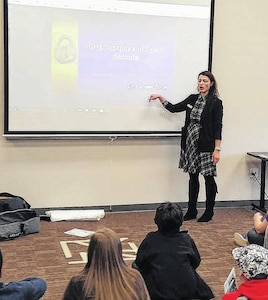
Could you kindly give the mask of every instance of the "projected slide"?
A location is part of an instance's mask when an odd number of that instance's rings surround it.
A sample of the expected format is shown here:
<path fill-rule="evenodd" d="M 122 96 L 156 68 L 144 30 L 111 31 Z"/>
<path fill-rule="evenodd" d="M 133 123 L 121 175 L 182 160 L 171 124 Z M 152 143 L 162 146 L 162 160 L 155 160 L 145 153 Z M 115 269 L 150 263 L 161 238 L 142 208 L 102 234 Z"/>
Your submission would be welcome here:
<path fill-rule="evenodd" d="M 124 14 L 109 14 L 105 16 L 98 12 L 92 12 L 80 20 L 62 22 L 54 21 L 52 25 L 52 74 L 54 97 L 54 105 L 61 105 L 60 96 L 64 94 L 68 101 L 67 105 L 84 107 L 109 109 L 110 108 L 141 108 L 147 106 L 148 93 L 157 89 L 164 91 L 173 89 L 175 49 L 175 43 L 174 39 L 176 23 L 174 19 L 158 18 L 147 16 L 140 16 Z M 158 26 L 157 35 L 154 33 Z M 106 22 L 102 23 L 104 17 Z"/>
<path fill-rule="evenodd" d="M 151 93 L 160 93 L 172 102 L 179 102 L 191 93 L 195 93 L 198 73 L 208 68 L 210 33 L 210 1 L 202 1 L 202 6 L 195 0 L 192 5 L 183 5 L 147 2 L 121 1 L 91 1 L 7 0 L 8 21 L 5 25 L 8 29 L 8 75 L 8 92 L 5 99 L 8 117 L 6 133 L 25 133 L 29 132 L 46 133 L 75 133 L 110 134 L 115 132 L 156 133 L 179 132 L 183 123 L 184 114 L 170 114 L 157 102 L 149 103 L 148 98 Z"/>

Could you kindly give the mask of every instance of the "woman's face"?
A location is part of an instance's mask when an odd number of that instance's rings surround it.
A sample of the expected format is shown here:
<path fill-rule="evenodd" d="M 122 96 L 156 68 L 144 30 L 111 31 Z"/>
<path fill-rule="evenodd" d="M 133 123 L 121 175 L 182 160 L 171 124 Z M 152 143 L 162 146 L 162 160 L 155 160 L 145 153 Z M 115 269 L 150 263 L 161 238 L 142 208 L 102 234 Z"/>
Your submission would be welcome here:
<path fill-rule="evenodd" d="M 198 91 L 204 96 L 206 96 L 208 93 L 210 88 L 213 84 L 209 78 L 210 77 L 208 77 L 204 75 L 200 75 L 198 78 Z"/>

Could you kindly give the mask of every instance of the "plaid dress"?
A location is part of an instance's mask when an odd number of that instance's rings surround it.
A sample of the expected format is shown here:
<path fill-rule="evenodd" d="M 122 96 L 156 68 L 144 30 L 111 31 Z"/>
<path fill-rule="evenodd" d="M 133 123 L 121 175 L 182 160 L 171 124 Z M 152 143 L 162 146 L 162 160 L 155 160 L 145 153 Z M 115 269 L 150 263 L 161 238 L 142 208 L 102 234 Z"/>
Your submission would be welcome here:
<path fill-rule="evenodd" d="M 186 144 L 185 151 L 181 149 L 179 164 L 179 168 L 182 168 L 184 172 L 191 173 L 200 173 L 205 176 L 216 176 L 216 165 L 213 164 L 212 159 L 212 152 L 198 152 L 198 142 L 201 125 L 200 124 L 201 115 L 207 100 L 206 97 L 204 99 L 200 94 L 191 112 L 190 117 L 190 122 L 187 128 L 186 140 Z"/>

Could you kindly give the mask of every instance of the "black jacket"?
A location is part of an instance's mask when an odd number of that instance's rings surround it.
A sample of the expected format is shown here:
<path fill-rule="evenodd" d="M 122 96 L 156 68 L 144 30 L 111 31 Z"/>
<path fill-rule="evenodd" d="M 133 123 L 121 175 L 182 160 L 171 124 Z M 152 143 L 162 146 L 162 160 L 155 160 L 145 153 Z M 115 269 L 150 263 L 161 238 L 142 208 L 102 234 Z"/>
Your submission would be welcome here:
<path fill-rule="evenodd" d="M 189 299 L 210 299 L 214 297 L 212 291 L 198 274 L 196 270 L 201 261 L 200 255 L 194 241 L 186 231 L 180 231 L 170 234 L 163 234 L 158 231 L 154 232 L 149 232 L 139 247 L 135 263 L 138 269 L 141 273 L 145 281 L 152 300 L 177 300 L 182 298 Z"/>
<path fill-rule="evenodd" d="M 222 101 L 218 98 L 214 96 L 214 97 L 208 99 L 201 115 L 201 126 L 199 139 L 198 144 L 198 150 L 201 152 L 213 152 L 215 147 L 215 140 L 222 140 L 222 128 L 223 108 Z M 192 94 L 181 102 L 176 104 L 168 103 L 165 107 L 167 110 L 173 113 L 178 112 L 186 111 L 185 122 L 182 132 L 181 145 L 182 149 L 185 149 L 187 128 L 190 122 L 190 114 L 193 107 L 198 98 L 198 94 Z"/>

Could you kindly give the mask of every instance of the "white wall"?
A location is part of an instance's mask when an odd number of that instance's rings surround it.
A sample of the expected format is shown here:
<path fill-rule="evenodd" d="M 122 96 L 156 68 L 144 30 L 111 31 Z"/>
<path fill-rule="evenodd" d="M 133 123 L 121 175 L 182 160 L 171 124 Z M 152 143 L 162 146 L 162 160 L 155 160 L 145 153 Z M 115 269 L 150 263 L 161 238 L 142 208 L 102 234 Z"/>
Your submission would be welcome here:
<path fill-rule="evenodd" d="M 10 141 L 0 136 L 0 191 L 6 191 L 23 196 L 34 208 L 51 207 L 61 207 L 159 203 L 167 200 L 183 202 L 187 201 L 187 188 L 188 176 L 177 168 L 179 149 L 179 141 L 175 139 L 145 140 L 64 140 L 46 141 L 34 140 Z M 218 201 L 252 200 L 259 199 L 259 184 L 249 178 L 249 167 L 260 167 L 260 162 L 246 155 L 246 151 L 268 151 L 267 119 L 268 109 L 268 100 L 266 94 L 268 62 L 267 58 L 268 38 L 267 0 L 215 0 L 214 38 L 213 53 L 213 72 L 217 79 L 224 106 L 223 150 L 221 160 L 218 166 Z M 0 82 L 1 104 L 0 108 L 2 120 L 0 130 L 3 134 L 3 88 L 3 32 L 0 36 L 1 47 L 0 52 L 1 78 Z M 199 201 L 204 201 L 203 184 Z M 0 23 L 3 23 L 2 2 Z"/>

